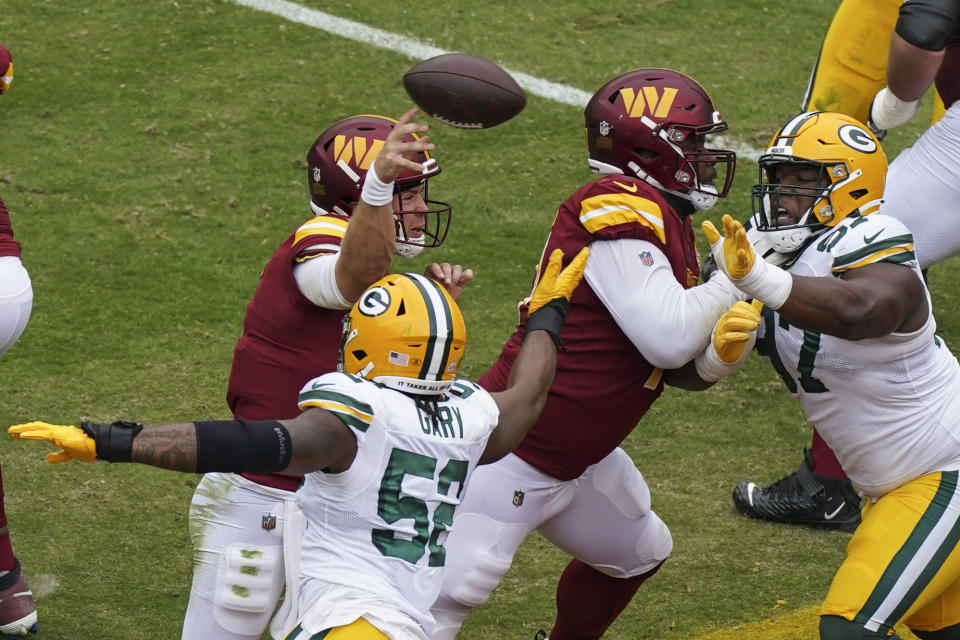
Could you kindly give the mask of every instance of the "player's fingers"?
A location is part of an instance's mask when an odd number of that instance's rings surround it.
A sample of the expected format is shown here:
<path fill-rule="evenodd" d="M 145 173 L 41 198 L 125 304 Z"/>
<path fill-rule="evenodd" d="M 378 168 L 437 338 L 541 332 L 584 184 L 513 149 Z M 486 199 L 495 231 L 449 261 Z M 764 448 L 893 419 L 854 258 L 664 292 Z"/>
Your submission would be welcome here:
<path fill-rule="evenodd" d="M 549 284 L 555 282 L 557 277 L 560 272 L 563 255 L 563 251 L 559 249 L 554 249 L 549 258 L 547 266 L 542 277 L 541 281 Z"/>
<path fill-rule="evenodd" d="M 711 246 L 715 244 L 722 239 L 722 237 L 712 222 L 708 220 L 702 223 L 701 228 Z"/>
<path fill-rule="evenodd" d="M 33 421 L 14 425 L 8 428 L 8 433 L 16 437 L 19 434 L 30 431 L 40 429 L 46 429 L 63 426 L 65 425 L 57 425 L 40 421 Z"/>
<path fill-rule="evenodd" d="M 722 221 L 724 228 L 725 237 L 733 237 L 736 233 L 738 228 L 743 228 L 733 217 L 728 214 L 724 214 Z"/>
<path fill-rule="evenodd" d="M 48 453 L 45 457 L 48 463 L 55 464 L 65 462 L 71 460 L 72 456 L 65 450 L 61 450 L 56 452 Z"/>
<path fill-rule="evenodd" d="M 469 269 L 463 270 L 458 281 L 459 284 L 463 285 L 470 281 L 474 278 L 474 270 L 467 268 Z"/>
<path fill-rule="evenodd" d="M 419 108 L 413 107 L 397 119 L 398 125 L 402 125 L 407 123 L 411 121 L 419 112 Z"/>
<path fill-rule="evenodd" d="M 569 297 L 572 292 L 582 279 L 584 270 L 589 256 L 589 248 L 585 247 L 578 252 L 578 253 L 562 272 L 561 277 L 564 283 L 566 297 Z"/>

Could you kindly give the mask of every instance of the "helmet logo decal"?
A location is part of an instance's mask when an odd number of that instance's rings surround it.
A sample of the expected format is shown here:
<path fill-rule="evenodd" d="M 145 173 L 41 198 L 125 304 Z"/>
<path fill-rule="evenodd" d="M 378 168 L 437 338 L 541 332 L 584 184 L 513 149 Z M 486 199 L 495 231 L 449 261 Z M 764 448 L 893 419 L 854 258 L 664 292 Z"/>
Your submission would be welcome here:
<path fill-rule="evenodd" d="M 642 92 L 636 92 L 631 88 L 622 88 L 619 93 L 623 99 L 626 112 L 629 117 L 642 117 L 649 106 L 650 115 L 656 118 L 666 118 L 678 92 L 676 88 L 668 87 L 664 88 L 662 96 L 658 94 L 656 86 L 642 86 Z"/>
<path fill-rule="evenodd" d="M 391 299 L 389 291 L 381 285 L 368 289 L 357 303 L 358 310 L 361 314 L 372 317 L 381 315 L 387 311 L 390 305 Z"/>
<path fill-rule="evenodd" d="M 599 136 L 608 136 L 611 129 L 611 124 L 604 120 L 599 123 Z"/>
<path fill-rule="evenodd" d="M 865 130 L 853 124 L 845 124 L 838 129 L 838 135 L 841 141 L 848 146 L 862 153 L 873 153 L 878 149 L 878 145 L 872 136 Z"/>
<path fill-rule="evenodd" d="M 313 174 L 313 180 L 316 182 L 320 182 L 322 178 L 322 175 L 320 170 L 319 167 L 314 167 L 312 172 Z"/>
<path fill-rule="evenodd" d="M 337 135 L 334 139 L 334 157 L 338 164 L 342 162 L 348 165 L 352 164 L 362 170 L 367 170 L 384 145 L 384 140 L 372 140 L 358 135 L 349 139 L 343 135 Z"/>

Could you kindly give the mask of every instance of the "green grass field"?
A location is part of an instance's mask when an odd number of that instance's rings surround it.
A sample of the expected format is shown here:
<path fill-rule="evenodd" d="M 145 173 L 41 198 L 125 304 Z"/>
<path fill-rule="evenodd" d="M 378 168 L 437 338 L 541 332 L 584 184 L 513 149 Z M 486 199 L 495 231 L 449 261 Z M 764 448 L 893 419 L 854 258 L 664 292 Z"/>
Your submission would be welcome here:
<path fill-rule="evenodd" d="M 133 419 L 148 423 L 229 417 L 224 398 L 233 345 L 261 269 L 275 248 L 309 214 L 304 172 L 306 148 L 330 122 L 362 111 L 397 116 L 410 106 L 399 79 L 414 60 L 371 42 L 348 39 L 225 0 L 129 1 L 5 0 L 0 15 L 0 41 L 14 53 L 17 80 L 0 101 L 0 193 L 9 207 L 35 291 L 33 317 L 20 342 L 0 361 L 0 427 L 37 418 L 52 421 Z M 608 632 L 610 640 L 751 637 L 816 638 L 814 608 L 822 598 L 849 536 L 750 521 L 735 514 L 729 495 L 738 480 L 772 481 L 798 465 L 810 435 L 800 410 L 765 364 L 752 358 L 741 373 L 696 396 L 670 389 L 624 444 L 651 486 L 654 506 L 674 532 L 675 553 Z M 616 6 L 594 0 L 525 3 L 448 0 L 432 3 L 304 0 L 303 5 L 440 47 L 483 55 L 515 70 L 590 93 L 615 73 L 642 66 L 676 67 L 709 88 L 738 146 L 758 148 L 800 104 L 811 64 L 838 0 L 810 0 L 802 5 L 762 1 L 641 0 Z M 36 594 L 43 640 L 177 639 L 191 581 L 186 509 L 198 477 L 126 465 L 47 465 L 42 445 L 14 441 L 0 437 L 6 505 L 13 542 Z M 443 172 L 433 186 L 435 196 L 454 203 L 454 227 L 446 244 L 428 258 L 470 265 L 478 275 L 461 301 L 470 334 L 465 374 L 476 377 L 494 360 L 515 322 L 515 302 L 525 295 L 555 208 L 589 176 L 582 139 L 582 113 L 575 107 L 530 95 L 526 109 L 513 121 L 487 131 L 461 131 L 437 124 L 432 133 Z M 553 622 L 555 582 L 568 558 L 535 536 L 527 541 L 493 599 L 470 617 L 461 638 L 528 639 Z M 951 260 L 930 271 L 941 336 L 960 345 L 960 301 L 952 287 L 960 264 Z M 742 158 L 733 193 L 709 215 L 746 215 L 756 165 Z M 924 115 L 886 139 L 891 158 L 924 128 Z M 393 269 L 422 271 L 426 257 L 412 263 L 395 261 Z"/>

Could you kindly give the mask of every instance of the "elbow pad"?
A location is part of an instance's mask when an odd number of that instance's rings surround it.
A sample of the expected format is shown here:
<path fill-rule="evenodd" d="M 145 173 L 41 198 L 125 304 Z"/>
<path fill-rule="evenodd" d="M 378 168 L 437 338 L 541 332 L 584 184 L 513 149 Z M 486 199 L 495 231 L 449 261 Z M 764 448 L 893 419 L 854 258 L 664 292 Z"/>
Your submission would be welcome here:
<path fill-rule="evenodd" d="M 274 472 L 283 470 L 288 466 L 292 453 L 291 439 L 288 430 L 278 421 L 204 421 L 195 423 L 197 450 L 197 474 L 217 471 L 238 473 L 245 472 Z"/>
<path fill-rule="evenodd" d="M 944 49 L 947 37 L 957 29 L 960 12 L 960 4 L 954 0 L 915 0 L 901 6 L 895 32 L 909 44 L 928 51 L 940 51 Z"/>

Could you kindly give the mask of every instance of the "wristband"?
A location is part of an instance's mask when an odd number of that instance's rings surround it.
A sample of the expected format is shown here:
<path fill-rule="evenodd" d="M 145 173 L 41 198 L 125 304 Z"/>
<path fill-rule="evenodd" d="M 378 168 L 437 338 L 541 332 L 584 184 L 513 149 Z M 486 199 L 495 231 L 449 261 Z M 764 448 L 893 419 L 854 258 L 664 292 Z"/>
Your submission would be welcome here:
<path fill-rule="evenodd" d="M 735 286 L 749 296 L 760 301 L 773 310 L 779 309 L 789 297 L 792 290 L 793 279 L 790 273 L 776 266 L 770 264 L 757 256 L 751 269 L 743 278 L 734 281 Z"/>
<path fill-rule="evenodd" d="M 384 206 L 392 203 L 394 192 L 394 181 L 387 183 L 380 180 L 375 170 L 375 161 L 370 166 L 365 177 L 361 193 L 361 199 L 366 203 L 372 206 Z"/>
<path fill-rule="evenodd" d="M 88 422 L 81 422 L 80 427 L 84 433 L 95 441 L 97 459 L 109 462 L 131 462 L 132 439 L 143 429 L 142 425 L 134 422 L 122 421 L 117 421 L 110 424 L 104 424 Z"/>
<path fill-rule="evenodd" d="M 525 324 L 525 335 L 537 330 L 546 331 L 558 349 L 562 349 L 561 333 L 570 304 L 568 299 L 561 297 L 551 300 L 529 315 Z"/>
<path fill-rule="evenodd" d="M 904 124 L 911 119 L 918 109 L 919 101 L 902 101 L 886 86 L 877 93 L 872 103 L 870 111 L 870 122 L 879 129 L 887 130 Z"/>
<path fill-rule="evenodd" d="M 756 340 L 756 332 L 754 331 L 749 339 L 745 344 L 742 354 L 735 362 L 729 363 L 722 360 L 717 353 L 712 336 L 707 346 L 695 359 L 695 366 L 698 376 L 706 382 L 715 382 L 726 376 L 738 371 L 750 353 Z"/>

